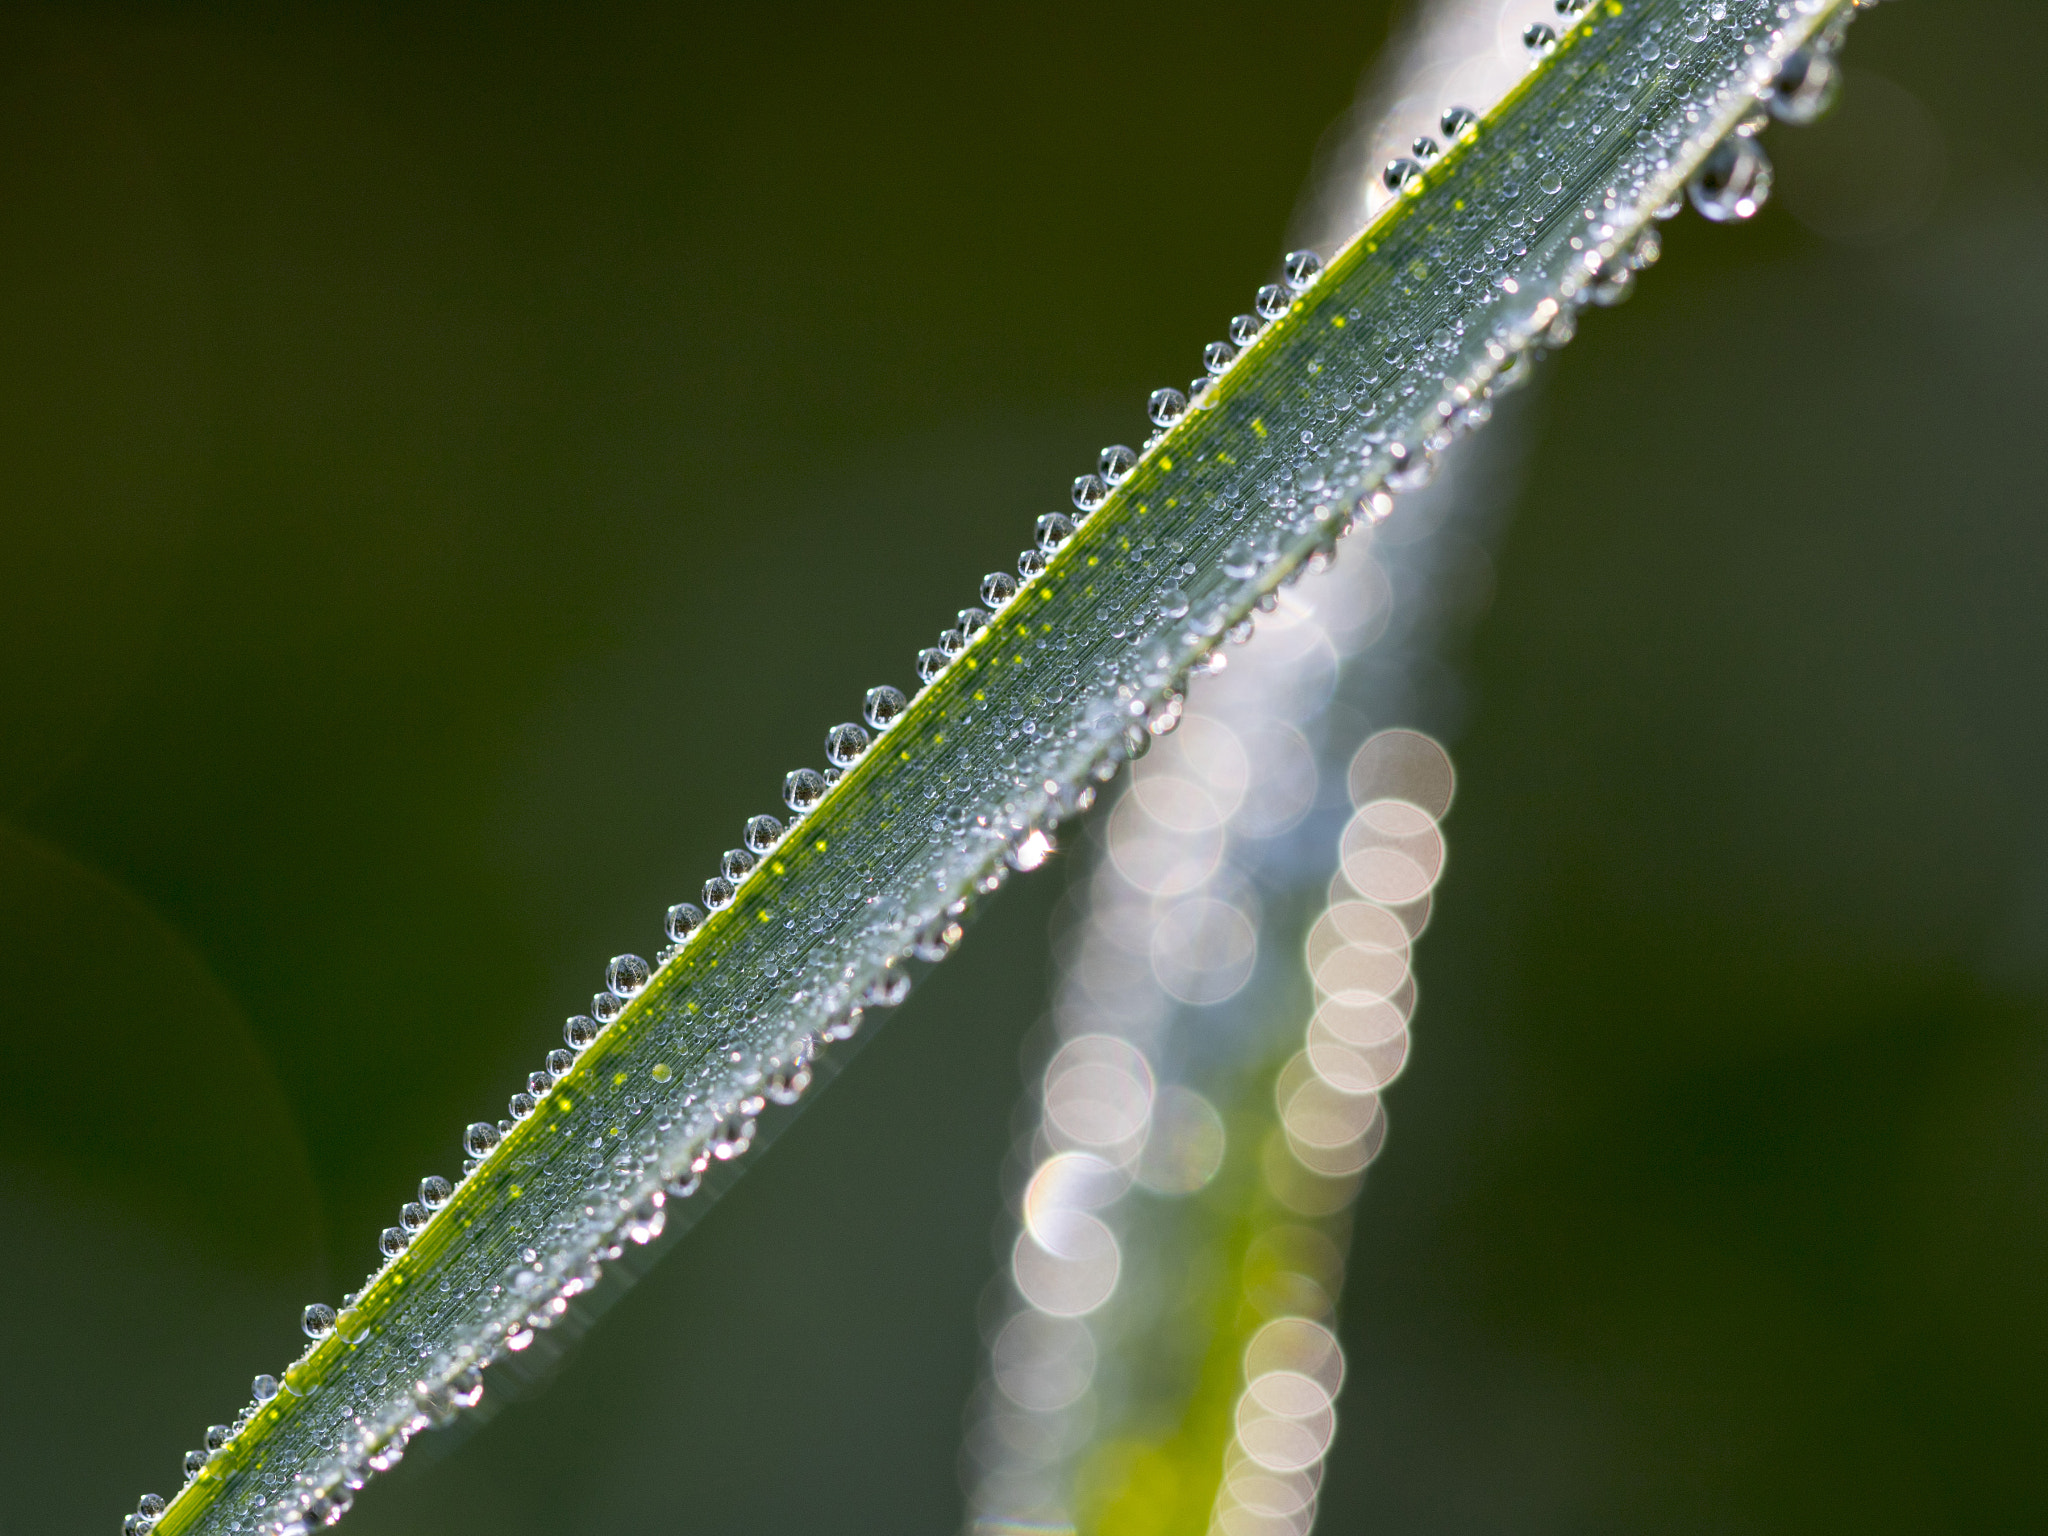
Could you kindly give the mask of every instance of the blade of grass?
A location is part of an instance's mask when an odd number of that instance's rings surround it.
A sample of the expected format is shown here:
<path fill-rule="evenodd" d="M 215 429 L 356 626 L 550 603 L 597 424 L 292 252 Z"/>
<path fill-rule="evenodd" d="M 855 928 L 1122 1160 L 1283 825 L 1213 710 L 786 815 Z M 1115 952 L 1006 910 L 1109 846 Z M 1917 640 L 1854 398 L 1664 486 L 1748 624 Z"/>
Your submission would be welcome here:
<path fill-rule="evenodd" d="M 810 1080 L 814 1054 L 905 994 L 913 965 L 942 957 L 974 902 L 1047 853 L 1051 828 L 1085 806 L 1145 728 L 1177 712 L 1187 671 L 1267 594 L 1356 518 L 1379 519 L 1454 436 L 1485 421 L 1491 401 L 1614 275 L 1655 213 L 1746 115 L 1786 58 L 1851 11 L 1850 1 L 1598 0 L 1500 107 L 1429 167 L 1320 275 L 1234 360 L 1119 485 L 1077 481 L 1081 528 L 741 881 L 731 901 L 664 962 L 618 1017 L 508 1131 L 472 1126 L 479 1158 L 445 1205 L 345 1304 L 335 1325 L 214 1440 L 168 1508 L 135 1517 L 166 1532 L 293 1531 L 338 1515 L 362 1480 L 396 1460 L 412 1433 L 451 1418 L 480 1391 L 480 1372 L 568 1313 L 629 1246 L 658 1237 L 676 1198 L 747 1148 L 767 1100 L 794 1101 Z"/>

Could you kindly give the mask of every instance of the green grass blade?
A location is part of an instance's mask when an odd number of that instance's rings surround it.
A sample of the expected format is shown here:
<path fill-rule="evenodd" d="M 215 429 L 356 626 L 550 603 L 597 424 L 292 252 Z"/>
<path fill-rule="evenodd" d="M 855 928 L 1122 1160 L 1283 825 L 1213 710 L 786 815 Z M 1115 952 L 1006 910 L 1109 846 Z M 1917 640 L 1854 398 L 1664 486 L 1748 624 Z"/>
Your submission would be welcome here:
<path fill-rule="evenodd" d="M 1848 0 L 1598 1 L 1489 118 L 1416 179 L 1148 450 L 1068 542 L 739 885 L 736 898 L 679 948 L 565 1075 L 466 1176 L 451 1200 L 342 1312 L 338 1327 L 286 1370 L 278 1393 L 248 1408 L 155 1523 L 164 1533 L 295 1530 L 346 1507 L 349 1488 L 395 1459 L 412 1433 L 455 1416 L 488 1365 L 525 1348 L 635 1242 L 653 1238 L 690 1181 L 745 1149 L 765 1100 L 801 1094 L 814 1052 L 903 996 L 912 962 L 942 956 L 972 904 L 1042 854 L 1044 834 L 1086 805 L 1150 719 L 1175 711 L 1187 671 L 1265 595 L 1358 516 L 1379 517 L 1455 435 L 1485 421 L 1491 401 L 1616 273 L 1655 213 L 1746 114 L 1783 59 L 1850 12 Z"/>

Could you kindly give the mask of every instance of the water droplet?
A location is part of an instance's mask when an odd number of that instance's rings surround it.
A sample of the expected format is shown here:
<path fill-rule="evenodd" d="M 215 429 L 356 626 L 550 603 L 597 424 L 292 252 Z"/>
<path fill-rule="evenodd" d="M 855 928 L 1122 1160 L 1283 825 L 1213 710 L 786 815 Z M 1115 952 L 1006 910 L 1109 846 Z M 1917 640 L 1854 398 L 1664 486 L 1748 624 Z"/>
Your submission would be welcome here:
<path fill-rule="evenodd" d="M 1185 415 L 1188 404 L 1186 395 L 1178 389 L 1165 387 L 1153 391 L 1148 400 L 1147 409 L 1149 419 L 1158 427 L 1169 428 L 1175 424 Z"/>
<path fill-rule="evenodd" d="M 943 672 L 949 659 L 948 652 L 939 648 L 926 648 L 919 651 L 916 660 L 916 669 L 921 680 L 926 683 L 934 682 Z"/>
<path fill-rule="evenodd" d="M 387 1258 L 394 1258 L 403 1252 L 409 1242 L 409 1235 L 400 1227 L 392 1226 L 383 1229 L 378 1241 L 379 1251 Z"/>
<path fill-rule="evenodd" d="M 1018 586 L 1017 579 L 1004 571 L 996 571 L 985 575 L 980 586 L 979 593 L 982 602 L 993 608 L 1000 608 L 1014 597 Z"/>
<path fill-rule="evenodd" d="M 1255 293 L 1255 308 L 1259 314 L 1268 320 L 1276 320 L 1285 315 L 1292 306 L 1293 296 L 1283 284 L 1268 283 L 1260 286 Z"/>
<path fill-rule="evenodd" d="M 1250 346 L 1263 331 L 1265 323 L 1262 317 L 1254 314 L 1241 314 L 1233 316 L 1226 331 L 1231 343 L 1240 348 Z"/>
<path fill-rule="evenodd" d="M 1832 53 L 1819 49 L 1802 49 L 1788 56 L 1772 83 L 1768 103 L 1770 113 L 1780 121 L 1797 125 L 1811 124 L 1830 109 L 1839 93 L 1842 74 Z"/>
<path fill-rule="evenodd" d="M 431 1213 L 422 1202 L 413 1201 L 401 1206 L 400 1223 L 409 1233 L 416 1233 L 424 1228 L 429 1222 Z"/>
<path fill-rule="evenodd" d="M 232 1438 L 233 1433 L 230 1427 L 224 1424 L 216 1424 L 208 1427 L 203 1438 L 203 1444 L 209 1452 L 218 1451 L 224 1448 Z"/>
<path fill-rule="evenodd" d="M 736 889 L 733 883 L 721 876 L 715 876 L 705 882 L 701 895 L 704 906 L 712 912 L 720 911 L 731 905 L 736 896 Z"/>
<path fill-rule="evenodd" d="M 1435 469 L 1433 457 L 1425 450 L 1415 450 L 1402 443 L 1396 442 L 1388 446 L 1387 452 L 1391 463 L 1385 482 L 1396 491 L 1417 489 L 1429 483 Z"/>
<path fill-rule="evenodd" d="M 1212 375 L 1220 375 L 1227 370 L 1236 357 L 1236 351 L 1228 342 L 1218 341 L 1207 344 L 1203 352 L 1203 366 Z M 1077 505 L 1079 499 L 1080 487 L 1077 481 L 1076 489 Z M 1091 480 L 1096 477 L 1086 477 Z"/>
<path fill-rule="evenodd" d="M 1382 172 L 1382 181 L 1389 191 L 1398 192 L 1407 187 L 1421 176 L 1423 168 L 1417 160 L 1405 156 L 1389 162 Z"/>
<path fill-rule="evenodd" d="M 987 626 L 991 615 L 979 608 L 969 607 L 958 611 L 956 616 L 958 628 L 963 635 L 971 638 Z"/>
<path fill-rule="evenodd" d="M 1697 211 L 1713 222 L 1739 222 L 1753 217 L 1768 200 L 1772 183 L 1772 168 L 1767 155 L 1752 137 L 1732 135 L 1714 148 L 1688 183 L 1688 194 Z"/>
<path fill-rule="evenodd" d="M 1555 51 L 1557 43 L 1557 33 L 1549 25 L 1540 22 L 1531 24 L 1523 31 L 1522 40 L 1525 48 L 1540 55 L 1547 55 Z"/>
<path fill-rule="evenodd" d="M 1044 555 L 1034 548 L 1020 552 L 1017 563 L 1019 574 L 1022 580 L 1026 582 L 1033 580 L 1044 572 L 1048 563 Z"/>
<path fill-rule="evenodd" d="M 552 1082 L 557 1082 L 573 1067 L 574 1057 L 569 1051 L 558 1048 L 549 1052 L 545 1060 L 546 1071 Z"/>
<path fill-rule="evenodd" d="M 554 1084 L 554 1075 L 545 1070 L 537 1070 L 529 1074 L 526 1085 L 526 1091 L 537 1099 L 550 1091 Z"/>
<path fill-rule="evenodd" d="M 138 1500 L 136 1513 L 144 1519 L 153 1522 L 160 1518 L 166 1507 L 166 1502 L 159 1494 L 147 1493 Z M 274 1395 L 276 1388 L 274 1380 L 266 1376 L 257 1378 L 257 1382 L 272 1381 L 271 1394 Z"/>
<path fill-rule="evenodd" d="M 1435 159 L 1441 154 L 1441 147 L 1435 139 L 1424 134 L 1414 140 L 1411 147 L 1412 152 L 1416 159 L 1425 162 Z"/>
<path fill-rule="evenodd" d="M 907 997 L 911 987 L 910 977 L 903 971 L 891 969 L 867 985 L 862 994 L 862 1005 L 870 1007 L 892 1007 L 900 1005 Z"/>
<path fill-rule="evenodd" d="M 648 962 L 636 954 L 623 954 L 613 957 L 608 963 L 605 975 L 606 987 L 617 997 L 628 999 L 638 995 L 648 984 L 651 974 Z"/>
<path fill-rule="evenodd" d="M 657 1192 L 637 1206 L 626 1226 L 625 1233 L 629 1240 L 638 1245 L 644 1246 L 660 1236 L 666 1225 L 665 1193 Z"/>
<path fill-rule="evenodd" d="M 532 1114 L 537 1105 L 537 1101 L 531 1094 L 521 1091 L 512 1095 L 508 1101 L 508 1112 L 515 1121 L 524 1119 Z"/>
<path fill-rule="evenodd" d="M 1073 483 L 1071 493 L 1073 505 L 1084 514 L 1091 513 L 1101 507 L 1107 499 L 1110 488 L 1098 474 L 1088 474 L 1076 478 Z"/>
<path fill-rule="evenodd" d="M 812 809 L 824 795 L 826 786 L 822 775 L 812 768 L 800 768 L 786 774 L 783 789 L 783 798 L 786 806 L 800 816 Z M 679 941 L 687 935 L 688 930 L 679 935 L 671 925 L 670 934 Z M 678 909 L 671 908 L 671 920 L 675 918 Z"/>
<path fill-rule="evenodd" d="M 1554 0 L 1554 10 L 1561 16 L 1576 16 L 1588 8 L 1593 0 Z"/>
<path fill-rule="evenodd" d="M 1317 280 L 1323 269 L 1323 263 L 1315 251 L 1308 249 L 1300 249 L 1289 253 L 1283 258 L 1283 279 L 1288 287 L 1298 293 L 1304 291 Z"/>
<path fill-rule="evenodd" d="M 1054 512 L 1042 515 L 1037 519 L 1035 533 L 1039 549 L 1048 555 L 1056 552 L 1076 532 L 1073 520 L 1063 513 Z"/>
<path fill-rule="evenodd" d="M 334 1331 L 336 1314 L 333 1308 L 322 1303 L 308 1304 L 302 1311 L 301 1320 L 302 1330 L 307 1337 L 317 1340 L 328 1338 Z"/>
<path fill-rule="evenodd" d="M 784 1068 L 770 1074 L 764 1085 L 764 1094 L 771 1102 L 786 1106 L 795 1104 L 812 1081 L 812 1073 L 806 1065 Z"/>
<path fill-rule="evenodd" d="M 1557 195 L 1563 190 L 1563 179 L 1561 174 L 1554 168 L 1545 173 L 1540 179 L 1538 185 L 1540 191 L 1546 195 Z"/>
<path fill-rule="evenodd" d="M 132 1513 L 124 1517 L 122 1528 L 123 1536 L 143 1536 L 151 1527 L 152 1522 L 137 1513 Z"/>
<path fill-rule="evenodd" d="M 764 814 L 751 817 L 744 828 L 743 840 L 748 850 L 755 855 L 762 855 L 774 847 L 783 835 L 782 823 L 775 817 Z"/>
<path fill-rule="evenodd" d="M 479 1121 L 472 1123 L 466 1128 L 462 1140 L 464 1151 L 471 1157 L 484 1158 L 501 1142 L 500 1134 L 494 1124 Z"/>
<path fill-rule="evenodd" d="M 956 657 L 966 649 L 968 638 L 964 631 L 954 628 L 943 631 L 939 638 L 939 651 L 948 658 Z"/>
<path fill-rule="evenodd" d="M 672 941 L 679 944 L 687 941 L 705 920 L 703 910 L 694 903 L 679 902 L 667 909 L 664 921 L 665 932 Z M 790 783 L 785 781 L 785 798 L 790 795 Z M 810 773 L 815 780 L 816 775 L 809 770 L 799 770 L 800 773 Z M 817 793 L 822 794 L 822 781 L 818 782 Z M 790 779 L 795 779 L 797 775 L 791 774 Z M 815 794 L 811 800 L 815 804 Z"/>
<path fill-rule="evenodd" d="M 601 1027 L 589 1016 L 579 1015 L 568 1018 L 564 1027 L 564 1043 L 573 1050 L 581 1052 L 597 1039 Z"/>
<path fill-rule="evenodd" d="M 907 706 L 907 701 L 902 691 L 890 685 L 880 685 L 867 690 L 863 703 L 863 715 L 868 724 L 878 731 L 886 728 L 901 715 Z M 1014 580 L 1005 575 L 1003 579 L 1009 582 L 1014 591 Z M 986 592 L 989 578 L 985 578 L 983 587 Z"/>
<path fill-rule="evenodd" d="M 445 1207 L 454 1193 L 448 1180 L 439 1176 L 429 1176 L 421 1180 L 418 1190 L 419 1201 L 431 1211 Z"/>
<path fill-rule="evenodd" d="M 1176 586 L 1168 586 L 1160 591 L 1157 600 L 1161 614 L 1170 619 L 1176 619 L 1184 616 L 1189 610 L 1189 598 L 1185 591 Z"/>
<path fill-rule="evenodd" d="M 1478 115 L 1467 107 L 1453 106 L 1445 111 L 1439 121 L 1440 130 L 1448 140 L 1455 140 L 1476 129 L 1478 122 Z"/>
<path fill-rule="evenodd" d="M 870 739 L 868 731 L 859 724 L 848 722 L 832 727 L 825 740 L 825 754 L 830 764 L 843 768 L 851 766 L 868 747 Z"/>
<path fill-rule="evenodd" d="M 724 1121 L 713 1133 L 710 1143 L 711 1154 L 721 1161 L 728 1161 L 745 1152 L 751 1143 L 756 1127 L 752 1120 L 734 1116 Z"/>
<path fill-rule="evenodd" d="M 1032 829 L 1005 851 L 1005 858 L 1012 868 L 1027 873 L 1040 868 L 1056 849 L 1057 845 L 1052 835 L 1041 829 Z"/>
<path fill-rule="evenodd" d="M 208 1458 L 203 1451 L 194 1450 L 185 1453 L 182 1464 L 187 1479 L 196 1475 L 206 1466 Z"/>
<path fill-rule="evenodd" d="M 1138 463 L 1138 454 L 1127 445 L 1112 445 L 1101 450 L 1098 460 L 1098 473 L 1107 484 L 1113 487 L 1126 481 L 1135 470 Z"/>
<path fill-rule="evenodd" d="M 275 1377 L 266 1373 L 257 1375 L 252 1381 L 252 1396 L 257 1403 L 266 1403 L 276 1396 L 279 1390 L 279 1384 Z M 161 1513 L 161 1503 L 159 1499 L 157 1513 Z M 147 1504 L 149 1495 L 142 1503 Z"/>

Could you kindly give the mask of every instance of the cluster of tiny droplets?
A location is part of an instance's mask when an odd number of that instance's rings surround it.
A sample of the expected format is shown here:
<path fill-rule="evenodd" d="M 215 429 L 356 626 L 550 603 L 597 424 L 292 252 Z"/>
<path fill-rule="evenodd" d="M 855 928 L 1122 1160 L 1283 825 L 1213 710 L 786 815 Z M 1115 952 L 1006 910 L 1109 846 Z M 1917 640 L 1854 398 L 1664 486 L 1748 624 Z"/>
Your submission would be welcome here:
<path fill-rule="evenodd" d="M 501 1347 L 517 1352 L 603 1274 L 599 1260 L 622 1252 L 618 1240 L 648 1244 L 664 1230 L 667 1200 L 692 1195 L 712 1162 L 737 1158 L 754 1139 L 756 1114 L 768 1103 L 793 1104 L 810 1084 L 816 1052 L 856 1031 L 866 1008 L 900 1004 L 911 983 L 898 958 L 936 962 L 960 939 L 969 899 L 961 896 L 882 965 L 831 1022 L 759 1064 L 738 1067 L 724 1099 L 702 1102 L 692 1120 L 695 1151 L 618 1223 L 605 1218 L 596 1256 L 559 1280 L 552 1297 L 501 1336 Z M 868 691 L 861 722 L 837 724 L 825 737 L 826 770 L 800 768 L 785 776 L 783 795 L 791 820 L 756 815 L 703 888 L 701 905 L 679 902 L 666 913 L 667 938 L 653 965 L 632 953 L 614 957 L 589 1012 L 569 1018 L 559 1047 L 508 1101 L 506 1117 L 465 1127 L 463 1178 L 477 1171 L 519 1121 L 534 1113 L 576 1060 L 686 946 L 711 913 L 730 906 L 760 862 L 904 713 L 910 700 L 886 684 Z M 1393 492 L 1426 484 L 1437 451 L 1490 416 L 1491 396 L 1526 379 L 1528 359 L 1571 340 L 1578 307 L 1619 302 L 1661 251 L 1657 231 L 1646 225 L 1614 262 L 1601 253 L 1627 223 L 1622 201 L 1612 192 L 1585 212 L 1591 239 L 1570 242 L 1586 261 L 1523 321 L 1504 327 L 1467 384 L 1446 388 L 1438 428 L 1415 445 L 1387 442 L 1379 483 L 1362 486 L 1336 533 L 1389 515 Z M 1042 515 L 1013 575 L 991 572 L 981 584 L 982 606 L 967 607 L 915 661 L 921 689 L 935 682 L 1002 610 L 1046 571 L 1051 558 L 1187 414 L 1210 403 L 1218 382 L 1321 275 L 1317 254 L 1298 250 L 1283 262 L 1283 281 L 1259 288 L 1251 311 L 1232 318 L 1226 339 L 1203 348 L 1203 371 L 1185 391 L 1162 387 L 1147 402 L 1154 431 L 1139 450 L 1113 445 L 1071 487 L 1072 512 Z M 1702 162 L 1685 189 L 1696 210 L 1716 223 L 1748 220 L 1769 196 L 1773 172 L 1756 135 L 1771 120 L 1808 123 L 1828 108 L 1841 84 L 1836 52 L 1849 19 L 1877 0 L 1853 0 L 1804 45 L 1753 74 L 1754 107 Z M 353 1442 L 322 1468 L 267 1485 L 278 1513 L 244 1530 L 290 1536 L 339 1520 L 369 1475 L 398 1462 L 410 1437 L 480 1400 L 482 1368 L 498 1354 L 466 1345 L 436 1357 L 406 1410 L 359 1426 Z M 1104 782 L 1151 737 L 1172 730 L 1183 712 L 1185 680 L 1212 663 L 1198 659 L 1140 697 L 1120 683 L 1116 702 L 1137 717 L 1100 741 L 1091 776 Z M 1093 787 L 1063 798 L 1048 795 L 1043 815 L 1006 836 L 1002 859 L 1008 869 L 1033 870 L 1053 852 L 1056 821 L 1090 808 Z M 387 1269 L 456 1194 L 448 1179 L 429 1175 L 377 1241 Z M 200 1476 L 281 1389 L 279 1379 L 264 1373 L 234 1423 L 213 1425 L 182 1463 L 187 1483 Z M 1444 146 L 1425 137 L 1381 173 L 1389 192 L 1412 193 Z M 303 1309 L 301 1327 L 313 1344 L 348 1329 L 358 1294 L 344 1297 L 341 1311 L 317 1302 Z M 1253 578 L 1278 560 L 1278 550 L 1240 545 L 1224 556 L 1223 572 L 1237 581 Z M 1696 40 L 1744 0 L 1707 0 L 1685 16 Z M 124 1536 L 151 1530 L 168 1505 L 149 1493 L 123 1521 Z M 1478 133 L 1475 114 L 1453 107 L 1439 121 L 1447 144 Z M 1533 53 L 1548 54 L 1560 41 L 1553 27 L 1538 22 L 1524 36 Z M 1560 16 L 1574 24 L 1592 14 L 1589 0 L 1554 0 Z M 1794 0 L 1775 14 L 1818 14 L 1827 0 Z M 1000 866 L 974 883 L 978 894 L 997 890 L 1008 870 Z M 516 1274 L 539 1281 L 542 1263 L 530 1247 Z M 1230 629 L 1233 640 L 1250 635 L 1249 618 Z M 1654 210 L 1660 220 L 1680 211 L 1675 200 Z M 1684 122 L 1701 123 L 1703 108 L 1692 106 Z M 1519 291 L 1510 275 L 1499 284 L 1508 295 Z"/>

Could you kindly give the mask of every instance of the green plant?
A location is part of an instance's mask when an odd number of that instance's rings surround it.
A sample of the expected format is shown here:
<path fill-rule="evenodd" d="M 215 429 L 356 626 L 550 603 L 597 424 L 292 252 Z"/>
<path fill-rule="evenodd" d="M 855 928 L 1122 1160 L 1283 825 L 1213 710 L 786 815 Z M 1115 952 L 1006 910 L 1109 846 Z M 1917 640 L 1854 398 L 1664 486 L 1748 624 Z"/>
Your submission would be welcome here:
<path fill-rule="evenodd" d="M 984 584 L 993 616 L 968 615 L 919 665 L 929 684 L 912 702 L 877 689 L 864 726 L 838 726 L 829 741 L 844 777 L 791 775 L 792 826 L 750 823 L 750 848 L 731 854 L 708 922 L 677 914 L 676 943 L 657 963 L 615 960 L 598 1019 L 572 1024 L 571 1057 L 551 1064 L 506 1128 L 479 1121 L 466 1136 L 475 1165 L 452 1190 L 433 1182 L 386 1239 L 388 1263 L 335 1313 L 308 1308 L 313 1347 L 195 1458 L 190 1481 L 166 1511 L 137 1514 L 166 1532 L 288 1526 L 345 1509 L 349 1485 L 396 1459 L 410 1435 L 473 1402 L 482 1369 L 564 1313 L 613 1260 L 706 1203 L 700 1184 L 747 1149 L 766 1101 L 794 1102 L 831 1048 L 905 994 L 913 965 L 942 958 L 976 901 L 1050 852 L 1052 833 L 1153 729 L 1178 715 L 1183 680 L 1258 601 L 1358 518 L 1383 518 L 1453 436 L 1485 421 L 1493 394 L 1522 377 L 1534 353 L 1567 339 L 1575 308 L 1625 292 L 1651 220 L 1706 163 L 1705 204 L 1738 215 L 1760 167 L 1742 125 L 1794 55 L 1850 13 L 1845 3 L 1690 5 L 1642 0 L 1585 7 L 1539 69 L 1481 122 L 1461 123 L 1442 159 L 1399 172 L 1400 197 L 1322 273 L 1304 257 L 1214 356 L 1217 375 L 1188 402 L 1162 391 L 1146 451 L 1113 450 L 1075 488 L 1078 530 L 1049 522 L 1019 590 L 1006 572 Z"/>

